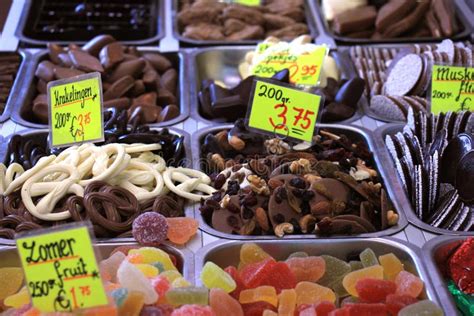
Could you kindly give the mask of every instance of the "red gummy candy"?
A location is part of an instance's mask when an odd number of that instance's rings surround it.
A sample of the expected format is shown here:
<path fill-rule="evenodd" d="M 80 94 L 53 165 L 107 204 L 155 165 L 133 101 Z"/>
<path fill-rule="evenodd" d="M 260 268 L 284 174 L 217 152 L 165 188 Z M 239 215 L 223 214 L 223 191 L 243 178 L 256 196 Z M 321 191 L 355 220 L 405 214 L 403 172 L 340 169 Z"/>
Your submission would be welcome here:
<path fill-rule="evenodd" d="M 234 298 L 238 300 L 239 300 L 240 293 L 241 291 L 246 289 L 246 288 L 241 278 L 237 269 L 233 266 L 229 266 L 224 269 L 225 273 L 226 272 L 231 276 L 236 283 L 236 288 L 230 293 L 229 294 Z"/>
<path fill-rule="evenodd" d="M 374 303 L 370 304 L 362 303 L 357 303 L 355 304 L 347 304 L 343 307 L 348 311 L 348 316 L 386 316 L 388 312 L 387 309 L 386 305 L 382 303 Z"/>
<path fill-rule="evenodd" d="M 336 310 L 336 306 L 332 303 L 327 301 L 325 301 L 315 304 L 303 304 L 297 307 L 297 315 L 302 311 L 308 308 L 313 307 L 315 312 L 317 316 L 328 316 L 332 311 Z"/>
<path fill-rule="evenodd" d="M 295 288 L 297 283 L 296 278 L 294 274 L 290 269 L 286 263 L 282 262 L 278 262 L 272 266 L 269 270 L 268 274 L 261 281 L 260 285 L 264 285 L 273 286 L 276 290 L 278 294 L 284 289 L 291 289 Z"/>
<path fill-rule="evenodd" d="M 242 304 L 243 311 L 245 316 L 262 316 L 263 312 L 266 310 L 270 310 L 276 312 L 278 312 L 277 311 L 276 307 L 271 304 L 267 302 L 264 302 L 260 301 L 262 302 L 257 302 L 246 304 Z"/>
<path fill-rule="evenodd" d="M 349 314 L 348 310 L 343 308 L 340 308 L 330 312 L 328 316 L 349 316 Z"/>
<path fill-rule="evenodd" d="M 468 294 L 474 294 L 474 274 L 471 272 L 474 271 L 474 238 L 469 238 L 464 242 L 463 242 L 455 252 L 450 259 L 448 263 L 448 269 L 451 276 L 455 284 L 464 292 Z"/>
<path fill-rule="evenodd" d="M 385 301 L 387 295 L 392 294 L 396 292 L 397 287 L 395 283 L 391 281 L 375 279 L 370 278 L 366 278 L 358 281 L 355 287 L 361 301 L 369 303 L 381 303 Z"/>
<path fill-rule="evenodd" d="M 391 315 L 396 316 L 400 310 L 406 306 L 407 306 L 415 303 L 419 301 L 417 299 L 412 297 L 412 296 L 407 295 L 389 294 L 386 298 L 386 304 L 387 308 Z"/>
<path fill-rule="evenodd" d="M 262 281 L 266 280 L 269 278 L 273 277 L 271 273 L 272 269 L 277 264 L 273 258 L 269 258 L 260 262 L 246 265 L 240 272 L 240 276 L 244 284 L 248 288 L 254 288 L 262 285 Z"/>

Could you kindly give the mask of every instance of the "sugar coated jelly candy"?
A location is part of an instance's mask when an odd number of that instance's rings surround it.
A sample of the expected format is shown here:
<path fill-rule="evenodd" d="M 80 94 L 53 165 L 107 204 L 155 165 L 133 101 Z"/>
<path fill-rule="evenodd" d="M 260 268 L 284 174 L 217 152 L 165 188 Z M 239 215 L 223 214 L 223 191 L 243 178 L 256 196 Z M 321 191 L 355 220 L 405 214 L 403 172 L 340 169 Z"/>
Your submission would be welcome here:
<path fill-rule="evenodd" d="M 115 252 L 108 258 L 100 262 L 99 266 L 102 276 L 105 272 L 109 277 L 109 280 L 115 282 L 116 278 L 116 274 L 119 267 L 123 260 L 125 260 L 126 256 L 126 255 L 121 252 Z"/>
<path fill-rule="evenodd" d="M 198 221 L 194 219 L 186 217 L 175 217 L 171 218 L 166 218 L 168 225 L 167 238 L 172 242 L 176 244 L 182 245 L 189 241 L 196 233 L 198 229 L 199 225 Z"/>
<path fill-rule="evenodd" d="M 277 311 L 276 307 L 271 304 L 270 303 L 261 301 L 261 302 L 250 303 L 241 305 L 245 316 L 261 316 L 265 310 L 271 310 L 275 312 L 277 312 Z"/>
<path fill-rule="evenodd" d="M 209 289 L 214 288 L 219 288 L 223 290 L 227 293 L 232 292 L 237 287 L 236 283 L 232 277 L 226 272 L 221 268 L 212 262 L 208 261 L 202 269 L 200 277 L 204 285 Z"/>
<path fill-rule="evenodd" d="M 335 257 L 326 255 L 320 256 L 324 259 L 325 263 L 325 272 L 321 279 L 318 280 L 318 283 L 324 286 L 328 286 L 332 283 L 336 281 L 347 274 L 347 273 L 351 272 L 351 266 L 346 262 Z"/>
<path fill-rule="evenodd" d="M 116 306 L 112 304 L 108 305 L 100 306 L 89 308 L 85 310 L 81 313 L 81 316 L 118 316 L 118 310 Z M 141 312 L 139 315 L 141 316 Z"/>
<path fill-rule="evenodd" d="M 386 298 L 389 294 L 394 294 L 397 288 L 396 284 L 392 281 L 375 279 L 369 278 L 359 280 L 356 284 L 356 290 L 361 301 L 368 303 L 380 303 L 385 302 Z"/>
<path fill-rule="evenodd" d="M 423 300 L 416 303 L 407 306 L 403 308 L 399 311 L 398 316 L 427 316 L 425 315 L 434 316 L 443 316 L 444 314 L 441 308 L 439 307 L 434 303 L 429 300 Z"/>
<path fill-rule="evenodd" d="M 156 245 L 160 244 L 165 241 L 167 237 L 168 227 L 168 223 L 165 217 L 159 213 L 153 212 L 146 212 L 141 214 L 133 221 L 132 228 L 132 233 L 137 242 L 143 245 Z"/>
<path fill-rule="evenodd" d="M 120 306 L 119 311 L 119 315 L 123 315 L 138 316 L 145 302 L 145 297 L 143 293 L 141 292 L 135 291 L 131 290 L 133 291 L 130 291 L 122 305 Z"/>
<path fill-rule="evenodd" d="M 351 271 L 354 271 L 359 270 L 363 268 L 364 268 L 364 267 L 361 261 L 350 261 L 349 264 L 351 268 Z"/>
<path fill-rule="evenodd" d="M 364 267 L 374 266 L 375 265 L 379 265 L 379 263 L 375 254 L 373 250 L 369 248 L 366 249 L 360 253 L 359 257 L 361 262 Z"/>
<path fill-rule="evenodd" d="M 164 277 L 171 283 L 175 280 L 182 277 L 181 273 L 175 270 L 166 270 L 158 275 Z"/>
<path fill-rule="evenodd" d="M 333 303 L 336 301 L 336 296 L 334 292 L 329 288 L 320 285 L 315 283 L 303 281 L 298 283 L 295 289 L 297 297 L 296 303 L 298 307 L 303 304 L 311 304 L 318 303 L 323 301 L 327 301 Z"/>
<path fill-rule="evenodd" d="M 23 287 L 20 291 L 5 298 L 3 304 L 6 306 L 14 308 L 20 308 L 25 305 L 30 303 L 30 296 L 27 288 Z M 2 282 L 5 283 L 9 283 L 7 282 Z"/>
<path fill-rule="evenodd" d="M 278 297 L 278 315 L 281 316 L 293 316 L 295 311 L 296 305 L 296 297 L 297 299 L 296 291 L 293 289 L 284 289 L 286 290 L 282 290 Z"/>
<path fill-rule="evenodd" d="M 276 307 L 278 302 L 278 298 L 277 293 L 274 287 L 268 286 L 261 286 L 255 288 L 244 290 L 240 293 L 239 302 L 243 304 L 258 302 L 266 302 Z"/>
<path fill-rule="evenodd" d="M 392 281 L 394 281 L 396 277 L 400 272 L 404 270 L 404 268 L 402 263 L 393 253 L 389 253 L 384 255 L 379 256 L 379 261 L 382 266 L 384 269 L 384 274 L 386 279 Z"/>
<path fill-rule="evenodd" d="M 119 283 L 130 291 L 134 291 L 141 292 L 144 296 L 144 300 L 145 304 L 152 304 L 158 300 L 158 296 L 148 279 L 143 275 L 141 271 L 137 269 L 134 265 L 129 263 L 128 261 L 124 260 L 120 266 L 117 272 L 117 276 Z"/>
<path fill-rule="evenodd" d="M 415 303 L 419 301 L 417 299 L 407 295 L 405 295 L 389 294 L 386 298 L 385 302 L 388 310 L 392 315 L 397 315 L 400 310 L 406 306 L 407 306 Z"/>
<path fill-rule="evenodd" d="M 417 298 L 421 293 L 423 289 L 424 285 L 423 281 L 419 278 L 411 273 L 406 271 L 401 271 L 395 279 L 395 281 L 397 288 L 396 294 L 401 295 L 408 295 Z"/>
<path fill-rule="evenodd" d="M 350 295 L 358 297 L 356 289 L 356 285 L 359 280 L 367 278 L 379 279 L 383 279 L 383 267 L 379 265 L 375 265 L 355 271 L 349 273 L 344 277 L 342 282 L 345 289 Z"/>
<path fill-rule="evenodd" d="M 160 297 L 164 296 L 166 292 L 170 289 L 171 285 L 169 281 L 165 277 L 161 276 L 156 276 L 158 277 L 153 278 L 150 280 L 151 284 L 156 292 L 159 296 Z"/>
<path fill-rule="evenodd" d="M 244 266 L 248 264 L 260 262 L 268 258 L 272 257 L 261 248 L 261 247 L 254 243 L 246 243 L 244 244 L 243 244 L 240 250 L 240 263 Z"/>
<path fill-rule="evenodd" d="M 216 316 L 215 314 L 209 306 L 203 306 L 192 304 L 188 305 L 185 305 L 177 309 L 172 312 L 171 316 Z"/>
<path fill-rule="evenodd" d="M 291 289 L 295 287 L 297 283 L 295 276 L 286 263 L 282 262 L 276 262 L 269 270 L 269 272 L 262 278 L 260 285 L 266 285 L 274 287 L 279 294 L 283 289 Z"/>
<path fill-rule="evenodd" d="M 350 316 L 361 316 L 365 315 L 376 316 L 387 316 L 387 309 L 385 304 L 381 303 L 374 303 L 370 304 L 366 303 L 358 303 L 350 304 L 350 303 L 345 305 L 343 309 L 347 311 L 345 315 Z"/>
<path fill-rule="evenodd" d="M 235 267 L 233 266 L 229 266 L 224 269 L 224 271 L 228 273 L 233 279 L 236 283 L 236 288 L 229 294 L 233 297 L 238 300 L 241 291 L 246 288 L 241 278 L 239 273 Z"/>
<path fill-rule="evenodd" d="M 114 299 L 115 303 L 118 307 L 122 306 L 126 299 L 128 295 L 128 290 L 125 288 L 119 288 L 110 292 L 110 296 Z"/>
<path fill-rule="evenodd" d="M 210 290 L 209 297 L 209 303 L 213 311 L 215 312 L 216 316 L 244 316 L 244 313 L 242 307 L 239 302 L 223 290 L 218 288 L 214 288 Z"/>
<path fill-rule="evenodd" d="M 165 296 L 168 303 L 175 306 L 190 304 L 204 305 L 208 305 L 208 289 L 204 288 L 194 287 L 188 287 L 184 288 L 173 288 L 167 291 Z"/>
<path fill-rule="evenodd" d="M 158 275 L 159 273 L 158 269 L 152 265 L 148 264 L 134 264 L 135 267 L 139 270 L 148 278 L 152 278 Z"/>
<path fill-rule="evenodd" d="M 295 252 L 289 255 L 290 256 L 286 259 L 297 258 L 302 258 L 310 256 L 308 254 L 308 253 L 301 251 L 297 252 Z"/>
<path fill-rule="evenodd" d="M 8 280 L 8 282 L 1 282 L 4 283 L 0 287 L 0 300 L 2 300 L 8 296 L 15 294 L 19 290 L 23 283 L 24 276 L 22 268 L 14 267 L 6 267 L 4 268 L 0 268 L 0 280 Z"/>
<path fill-rule="evenodd" d="M 172 261 L 169 255 L 164 251 L 158 248 L 152 247 L 142 247 L 138 249 L 133 249 L 129 251 L 129 256 L 137 253 L 143 255 L 143 264 L 153 264 L 159 262 L 163 264 L 165 270 L 177 270 Z"/>
<path fill-rule="evenodd" d="M 299 306 L 297 310 L 297 314 L 295 315 L 304 316 L 328 316 L 331 312 L 335 310 L 336 308 L 335 304 L 327 301 L 324 301 L 319 303 L 313 304 L 304 304 Z"/>
<path fill-rule="evenodd" d="M 273 267 L 276 263 L 273 258 L 269 258 L 259 262 L 246 265 L 240 272 L 241 278 L 245 286 L 249 288 L 253 288 L 261 285 L 263 280 L 270 276 L 271 271 Z"/>
<path fill-rule="evenodd" d="M 173 281 L 171 285 L 174 288 L 180 288 L 192 286 L 190 285 L 192 284 L 183 277 L 179 277 L 174 280 Z"/>
<path fill-rule="evenodd" d="M 286 263 L 295 276 L 297 282 L 305 281 L 316 282 L 324 275 L 326 268 L 325 260 L 323 258 L 315 256 L 308 256 L 310 257 L 301 258 L 295 257 L 287 259 Z"/>
<path fill-rule="evenodd" d="M 271 310 L 267 310 L 269 309 L 265 310 L 264 311 L 262 315 L 263 316 L 279 316 L 279 314 Z"/>

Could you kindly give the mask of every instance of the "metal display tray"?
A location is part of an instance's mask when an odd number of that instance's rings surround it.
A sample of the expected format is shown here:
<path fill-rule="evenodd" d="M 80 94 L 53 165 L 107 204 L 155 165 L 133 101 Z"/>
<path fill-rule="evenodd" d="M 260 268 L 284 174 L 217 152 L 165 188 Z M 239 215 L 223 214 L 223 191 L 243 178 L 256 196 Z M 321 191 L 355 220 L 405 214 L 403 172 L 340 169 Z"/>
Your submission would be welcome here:
<path fill-rule="evenodd" d="M 289 240 L 274 240 L 256 241 L 254 242 L 277 260 L 285 260 L 292 252 L 306 252 L 310 255 L 331 255 L 346 260 L 347 256 L 359 253 L 367 248 L 371 248 L 377 256 L 392 253 L 398 257 L 404 263 L 405 269 L 419 276 L 424 282 L 425 286 L 423 295 L 441 306 L 439 299 L 429 277 L 429 272 L 422 263 L 420 249 L 405 242 L 392 238 L 375 238 L 371 239 L 351 238 L 341 240 L 301 240 L 297 242 Z M 216 241 L 200 249 L 196 254 L 195 267 L 195 273 L 197 285 L 201 282 L 198 277 L 202 268 L 207 261 L 211 261 L 223 268 L 232 265 L 237 266 L 240 260 L 239 256 L 241 246 L 249 241 Z"/>
<path fill-rule="evenodd" d="M 47 128 L 49 125 L 36 123 L 31 121 L 31 117 L 32 113 L 28 107 L 32 102 L 37 94 L 36 89 L 37 80 L 35 77 L 35 72 L 38 64 L 42 61 L 48 58 L 47 50 L 41 50 L 33 55 L 31 61 L 28 65 L 27 69 L 22 73 L 22 77 L 18 79 L 24 82 L 20 90 L 17 94 L 18 98 L 13 108 L 11 117 L 13 121 L 21 125 L 32 128 Z M 159 123 L 147 124 L 152 127 L 164 127 L 173 125 L 186 119 L 189 115 L 189 92 L 188 94 L 189 85 L 185 75 L 185 70 L 187 67 L 185 52 L 175 52 L 161 53 L 158 48 L 138 47 L 138 51 L 144 53 L 159 53 L 170 59 L 173 65 L 178 71 L 178 92 L 177 97 L 179 101 L 180 115 L 174 119 Z"/>
<path fill-rule="evenodd" d="M 422 253 L 423 261 L 430 274 L 429 276 L 434 287 L 436 288 L 438 297 L 443 303 L 443 307 L 446 311 L 446 315 L 460 315 L 452 296 L 447 288 L 447 284 L 442 272 L 442 268 L 441 264 L 445 263 L 452 250 L 461 244 L 467 237 L 455 236 L 439 236 L 432 239 L 426 243 L 422 248 Z"/>
<path fill-rule="evenodd" d="M 204 118 L 200 113 L 198 95 L 201 88 L 202 81 L 206 79 L 212 79 L 222 81 L 229 87 L 235 86 L 242 80 L 238 68 L 240 63 L 244 60 L 247 53 L 255 50 L 255 46 L 246 46 L 224 47 L 212 47 L 192 50 L 189 54 L 190 63 L 192 75 L 190 76 L 194 79 L 195 84 L 191 86 L 191 115 L 194 119 L 211 125 L 227 123 L 217 120 L 212 120 Z M 353 67 L 349 56 L 347 52 L 340 52 L 332 50 L 330 54 L 334 57 L 341 74 L 341 78 L 352 78 L 358 76 Z M 361 118 L 363 112 L 361 108 L 361 102 L 359 102 L 356 110 L 353 116 L 345 120 L 334 122 L 340 124 L 348 124 Z"/>
<path fill-rule="evenodd" d="M 331 236 L 330 238 L 334 240 L 341 239 L 345 240 L 356 237 L 371 238 L 392 235 L 397 233 L 404 229 L 408 224 L 399 197 L 399 192 L 393 189 L 391 182 L 387 176 L 385 168 L 379 166 L 384 162 L 380 158 L 379 151 L 375 145 L 370 131 L 354 126 L 331 124 L 320 124 L 318 128 L 329 130 L 330 132 L 343 133 L 351 139 L 364 142 L 368 145 L 369 149 L 374 155 L 375 168 L 381 178 L 390 199 L 398 213 L 399 217 L 398 224 L 382 231 L 351 236 Z M 289 239 L 323 239 L 329 237 L 319 237 L 313 234 L 302 234 L 298 235 L 294 234 L 286 235 L 282 238 L 272 235 L 254 235 L 248 236 L 228 234 L 219 231 L 210 226 L 201 215 L 197 205 L 195 207 L 195 217 L 200 223 L 200 229 L 209 234 L 221 238 L 239 240 L 280 240 Z M 204 128 L 199 130 L 192 135 L 193 169 L 202 170 L 201 162 L 202 160 L 201 145 L 207 134 L 214 134 L 224 129 L 231 129 L 234 125 L 223 125 Z"/>
<path fill-rule="evenodd" d="M 336 34 L 332 30 L 324 16 L 321 8 L 320 1 L 315 1 L 314 5 L 311 7 L 313 11 L 313 16 L 320 21 L 319 25 L 323 25 L 323 28 L 319 31 L 330 37 L 334 38 L 338 43 L 351 45 L 362 44 L 389 43 L 409 43 L 432 42 L 441 41 L 447 37 L 434 38 L 436 37 L 404 37 L 394 38 L 375 40 L 367 38 L 352 38 Z M 470 20 L 472 20 L 472 16 L 464 0 L 454 0 L 455 11 L 459 24 L 464 29 L 453 36 L 448 37 L 453 40 L 460 40 L 467 39 L 472 32 L 472 28 Z"/>
<path fill-rule="evenodd" d="M 264 40 L 262 39 L 257 40 L 226 41 L 222 40 L 197 40 L 185 37 L 181 33 L 179 28 L 177 16 L 179 12 L 178 1 L 180 0 L 172 0 L 172 7 L 171 11 L 173 26 L 173 36 L 178 40 L 185 46 L 191 47 L 192 46 L 220 45 L 255 45 Z M 312 4 L 310 3 L 314 0 L 304 0 L 305 4 L 305 13 L 306 23 L 308 27 L 309 31 L 309 35 L 313 38 L 318 36 L 319 27 L 318 27 L 311 9 Z"/>
<path fill-rule="evenodd" d="M 163 127 L 168 129 L 170 132 L 180 136 L 184 136 L 185 156 L 183 159 L 183 166 L 191 168 L 192 166 L 192 155 L 190 142 L 191 138 L 187 132 L 173 127 Z M 15 133 L 27 138 L 44 141 L 46 144 L 49 131 L 46 129 L 25 129 L 18 133 Z M 110 244 L 135 242 L 135 238 L 98 238 L 95 240 L 99 243 L 110 243 Z M 187 217 L 194 218 L 194 207 L 193 202 L 187 201 L 184 208 L 186 218 Z M 8 151 L 8 145 L 0 147 L 0 161 L 5 162 Z M 11 246 L 15 244 L 14 240 L 4 238 L 0 238 L 0 245 L 7 245 Z M 3 136 L 5 140 L 5 144 L 9 144 L 10 140 L 13 135 Z M 160 130 L 164 128 L 161 128 L 150 127 L 154 130 Z"/>
<path fill-rule="evenodd" d="M 416 216 L 416 214 L 409 198 L 403 187 L 402 183 L 398 175 L 392 159 L 385 144 L 385 137 L 388 135 L 393 135 L 403 130 L 404 124 L 397 124 L 387 124 L 378 128 L 378 129 L 374 131 L 374 140 L 376 148 L 378 148 L 379 158 L 382 163 L 381 165 L 391 184 L 392 189 L 397 193 L 397 197 L 402 207 L 403 212 L 406 216 L 409 222 L 421 229 L 439 235 L 449 235 L 464 236 L 473 235 L 473 232 L 467 232 L 453 231 L 441 228 L 434 227 L 424 222 Z"/>
<path fill-rule="evenodd" d="M 74 39 L 62 40 L 57 41 L 31 37 L 25 34 L 25 29 L 28 25 L 31 7 L 35 0 L 25 0 L 21 16 L 15 34 L 20 40 L 30 46 L 45 46 L 49 42 L 53 42 L 60 45 L 68 45 L 72 43 L 77 44 L 83 44 L 87 41 L 75 41 Z M 160 0 L 155 0 L 158 8 L 157 12 L 150 12 L 156 16 L 152 17 L 156 20 L 156 34 L 148 38 L 137 40 L 128 40 L 124 41 L 117 37 L 118 40 L 125 44 L 134 45 L 151 45 L 154 43 L 158 43 L 165 35 L 165 25 L 164 21 L 165 17 L 165 8 L 164 1 Z"/>

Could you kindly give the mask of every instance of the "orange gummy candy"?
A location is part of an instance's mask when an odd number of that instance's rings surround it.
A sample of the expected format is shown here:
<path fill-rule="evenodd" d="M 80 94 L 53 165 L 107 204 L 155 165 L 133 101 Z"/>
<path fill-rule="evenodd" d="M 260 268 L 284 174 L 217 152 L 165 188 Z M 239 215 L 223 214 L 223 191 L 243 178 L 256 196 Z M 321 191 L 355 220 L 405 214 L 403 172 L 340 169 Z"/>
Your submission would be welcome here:
<path fill-rule="evenodd" d="M 195 234 L 197 232 L 199 225 L 198 221 L 194 219 L 185 217 L 175 217 L 173 218 L 167 218 L 168 228 L 167 237 L 171 242 L 182 245 L 189 241 Z"/>

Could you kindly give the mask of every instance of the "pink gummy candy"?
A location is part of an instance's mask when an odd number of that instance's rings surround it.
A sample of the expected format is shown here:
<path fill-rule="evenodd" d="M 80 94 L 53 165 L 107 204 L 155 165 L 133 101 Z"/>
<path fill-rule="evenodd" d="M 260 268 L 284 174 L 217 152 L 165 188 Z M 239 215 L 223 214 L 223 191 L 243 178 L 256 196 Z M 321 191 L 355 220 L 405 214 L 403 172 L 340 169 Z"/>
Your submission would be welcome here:
<path fill-rule="evenodd" d="M 423 282 L 421 279 L 407 271 L 401 271 L 394 280 L 397 286 L 396 294 L 401 295 L 408 295 L 412 297 L 417 298 L 421 293 L 423 289 Z"/>
<path fill-rule="evenodd" d="M 217 316 L 209 306 L 191 305 L 184 305 L 178 309 L 174 310 L 171 316 Z"/>

